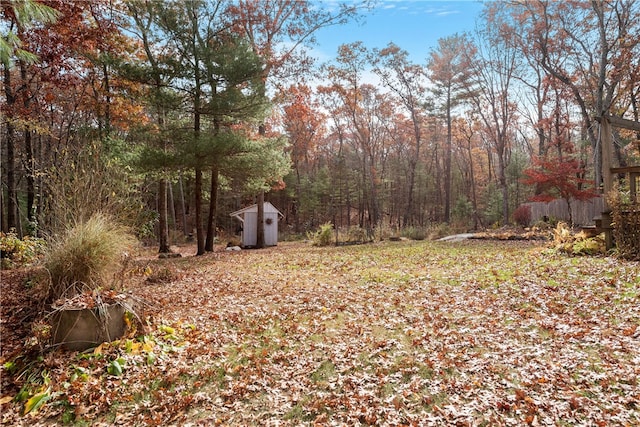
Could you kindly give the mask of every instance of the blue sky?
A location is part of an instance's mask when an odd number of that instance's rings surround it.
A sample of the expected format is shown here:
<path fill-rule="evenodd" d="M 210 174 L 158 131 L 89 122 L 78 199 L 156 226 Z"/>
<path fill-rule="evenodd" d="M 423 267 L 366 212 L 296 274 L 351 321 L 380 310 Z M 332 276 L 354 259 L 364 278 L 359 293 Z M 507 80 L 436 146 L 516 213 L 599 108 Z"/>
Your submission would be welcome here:
<path fill-rule="evenodd" d="M 419 64 L 426 63 L 429 52 L 437 46 L 438 39 L 467 31 L 472 31 L 475 27 L 475 23 L 482 9 L 482 4 L 475 0 L 381 0 L 373 11 L 367 14 L 361 22 L 348 24 L 343 26 L 326 28 L 319 31 L 316 36 L 318 45 L 314 50 L 319 60 L 324 61 L 335 57 L 339 45 L 360 41 L 368 48 L 382 48 L 392 42 L 408 52 L 412 61 Z M 328 0 L 318 0 L 321 5 L 330 7 L 332 2 Z"/>

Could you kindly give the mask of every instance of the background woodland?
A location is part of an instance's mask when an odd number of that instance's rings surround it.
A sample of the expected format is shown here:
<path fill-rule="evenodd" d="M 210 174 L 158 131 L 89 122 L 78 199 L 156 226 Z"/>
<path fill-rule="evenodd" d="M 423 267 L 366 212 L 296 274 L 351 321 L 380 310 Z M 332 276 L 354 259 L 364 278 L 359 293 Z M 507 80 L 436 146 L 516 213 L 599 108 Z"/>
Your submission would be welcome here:
<path fill-rule="evenodd" d="M 323 9 L 323 3 L 290 0 L 128 1 L 2 1 L 0 12 L 2 79 L 2 231 L 26 235 L 54 235 L 70 224 L 104 211 L 133 228 L 140 238 L 159 243 L 161 252 L 168 251 L 172 241 L 191 235 L 198 242 L 198 254 L 213 250 L 214 238 L 235 233 L 237 226 L 228 213 L 265 198 L 284 212 L 284 232 L 299 235 L 330 221 L 338 228 L 408 230 L 445 224 L 465 230 L 512 223 L 518 207 L 528 200 L 587 199 L 599 193 L 601 158 L 599 116 L 610 115 L 638 121 L 640 88 L 640 3 L 629 0 L 488 2 L 474 32 L 441 38 L 423 63 L 413 63 L 400 45 L 372 49 L 360 43 L 342 45 L 332 61 L 320 64 L 311 56 L 316 29 L 364 18 L 374 2 L 347 2 L 337 9 Z M 639 164 L 640 132 L 614 129 L 614 163 L 619 166 Z M 528 223 L 526 212 L 514 219 Z"/>

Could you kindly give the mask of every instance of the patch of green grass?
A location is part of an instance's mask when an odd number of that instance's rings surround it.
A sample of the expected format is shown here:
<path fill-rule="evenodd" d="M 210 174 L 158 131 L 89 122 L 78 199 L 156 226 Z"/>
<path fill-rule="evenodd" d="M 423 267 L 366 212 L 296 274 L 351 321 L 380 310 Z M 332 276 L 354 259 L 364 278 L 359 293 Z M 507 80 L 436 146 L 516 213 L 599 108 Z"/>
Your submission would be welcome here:
<path fill-rule="evenodd" d="M 326 336 L 322 334 L 313 334 L 309 336 L 309 340 L 314 343 L 322 343 L 326 340 Z"/>
<path fill-rule="evenodd" d="M 430 393 L 429 390 L 424 390 L 422 393 L 422 405 L 427 412 L 432 412 L 435 410 L 434 406 L 441 407 L 449 402 L 449 398 L 446 392 Z"/>
<path fill-rule="evenodd" d="M 418 368 L 417 374 L 422 378 L 427 380 L 430 379 L 434 378 L 434 371 L 432 367 L 426 364 L 420 364 Z"/>
<path fill-rule="evenodd" d="M 313 421 L 316 417 L 318 415 L 306 409 L 312 401 L 312 397 L 308 396 L 304 396 L 301 400 L 296 403 L 284 416 L 285 420 L 305 422 Z"/>
<path fill-rule="evenodd" d="M 626 300 L 634 300 L 640 296 L 640 283 L 625 283 L 622 290 L 614 300 L 618 304 Z M 639 277 L 636 281 L 640 280 Z"/>
<path fill-rule="evenodd" d="M 385 382 L 380 388 L 379 392 L 381 397 L 385 398 L 391 396 L 393 396 L 396 392 L 394 384 L 390 382 Z"/>
<path fill-rule="evenodd" d="M 358 353 L 357 359 L 358 363 L 359 363 L 361 368 L 364 369 L 368 369 L 374 366 L 375 364 L 372 360 L 369 352 L 363 352 L 359 354 Z"/>
<path fill-rule="evenodd" d="M 313 383 L 320 385 L 326 385 L 326 383 L 336 375 L 336 368 L 333 362 L 329 360 L 324 360 L 312 374 L 311 372 L 310 378 Z"/>

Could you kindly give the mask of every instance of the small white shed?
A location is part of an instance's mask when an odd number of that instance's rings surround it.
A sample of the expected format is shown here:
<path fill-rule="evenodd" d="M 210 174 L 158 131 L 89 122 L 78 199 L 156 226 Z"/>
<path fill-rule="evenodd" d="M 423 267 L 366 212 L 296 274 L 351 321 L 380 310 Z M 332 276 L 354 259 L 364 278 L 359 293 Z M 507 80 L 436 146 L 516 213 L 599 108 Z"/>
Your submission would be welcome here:
<path fill-rule="evenodd" d="M 254 247 L 257 243 L 257 228 L 258 206 L 259 205 L 255 204 L 229 214 L 230 216 L 235 217 L 243 223 L 241 237 L 243 247 Z M 265 246 L 276 246 L 278 239 L 278 220 L 284 215 L 269 202 L 264 202 L 264 228 Z"/>

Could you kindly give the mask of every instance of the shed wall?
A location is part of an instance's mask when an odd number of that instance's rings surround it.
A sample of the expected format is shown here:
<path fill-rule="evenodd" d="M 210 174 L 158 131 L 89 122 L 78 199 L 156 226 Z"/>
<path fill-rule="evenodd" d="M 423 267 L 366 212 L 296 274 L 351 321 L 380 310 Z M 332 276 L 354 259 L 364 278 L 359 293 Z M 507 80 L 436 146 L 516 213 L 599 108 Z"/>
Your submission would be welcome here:
<path fill-rule="evenodd" d="M 244 220 L 242 236 L 242 245 L 246 247 L 256 246 L 257 242 L 257 212 L 253 212 L 249 211 L 244 213 Z M 278 241 L 278 212 L 265 212 L 264 215 L 265 246 L 276 246 Z M 271 224 L 267 223 L 271 220 Z"/>

